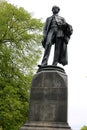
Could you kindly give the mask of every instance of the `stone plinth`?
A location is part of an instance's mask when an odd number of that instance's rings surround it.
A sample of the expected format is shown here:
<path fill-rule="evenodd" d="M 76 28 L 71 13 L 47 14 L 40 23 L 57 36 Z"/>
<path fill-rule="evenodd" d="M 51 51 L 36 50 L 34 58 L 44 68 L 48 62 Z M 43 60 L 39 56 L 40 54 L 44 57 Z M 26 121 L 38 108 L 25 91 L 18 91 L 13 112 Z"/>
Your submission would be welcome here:
<path fill-rule="evenodd" d="M 34 77 L 32 82 L 31 93 L 30 103 L 29 114 L 29 119 L 28 123 L 27 123 L 20 129 L 23 130 L 71 130 L 67 122 L 67 76 L 65 72 L 62 68 L 50 66 L 45 66 L 47 67 L 40 68 L 37 73 Z"/>

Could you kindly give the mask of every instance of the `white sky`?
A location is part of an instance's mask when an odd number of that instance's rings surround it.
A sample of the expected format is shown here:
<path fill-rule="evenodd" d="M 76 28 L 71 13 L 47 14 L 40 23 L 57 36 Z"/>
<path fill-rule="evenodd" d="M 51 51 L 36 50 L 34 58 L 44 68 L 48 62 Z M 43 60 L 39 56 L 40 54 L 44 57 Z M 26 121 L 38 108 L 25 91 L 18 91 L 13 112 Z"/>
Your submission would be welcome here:
<path fill-rule="evenodd" d="M 25 8 L 28 12 L 32 12 L 33 16 L 33 17 L 40 18 L 42 18 L 44 22 L 46 18 L 52 14 L 51 9 L 53 5 L 56 5 L 60 7 L 60 15 L 65 18 L 67 22 L 73 26 L 73 35 L 72 35 L 68 45 L 68 56 L 69 62 L 68 66 L 66 66 L 64 67 L 68 76 L 68 91 L 69 95 L 68 100 L 69 100 L 68 111 L 68 122 L 72 129 L 75 130 L 80 130 L 80 129 L 83 125 L 87 125 L 87 100 L 86 102 L 87 96 L 87 58 L 86 60 L 87 52 L 87 20 L 86 16 L 87 8 L 87 4 L 86 0 L 7 0 L 10 2 L 15 4 L 13 5 L 21 6 Z M 50 64 L 50 60 L 51 60 L 50 58 L 49 62 Z M 53 52 L 53 49 L 52 50 Z"/>

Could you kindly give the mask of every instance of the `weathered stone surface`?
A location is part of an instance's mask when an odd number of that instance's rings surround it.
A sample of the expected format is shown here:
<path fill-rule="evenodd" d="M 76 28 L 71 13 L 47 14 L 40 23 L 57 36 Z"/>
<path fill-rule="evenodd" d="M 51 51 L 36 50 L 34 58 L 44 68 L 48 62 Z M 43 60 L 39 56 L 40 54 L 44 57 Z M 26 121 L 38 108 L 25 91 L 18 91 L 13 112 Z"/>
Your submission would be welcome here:
<path fill-rule="evenodd" d="M 63 69 L 56 67 L 56 68 L 52 66 L 47 68 L 50 68 L 48 69 L 45 67 L 38 70 L 37 74 L 35 74 L 35 75 L 32 82 L 31 93 L 30 103 L 29 114 L 29 120 L 27 124 L 25 124 L 25 126 L 20 129 L 23 130 L 71 130 L 67 122 L 67 87 L 67 76 Z"/>

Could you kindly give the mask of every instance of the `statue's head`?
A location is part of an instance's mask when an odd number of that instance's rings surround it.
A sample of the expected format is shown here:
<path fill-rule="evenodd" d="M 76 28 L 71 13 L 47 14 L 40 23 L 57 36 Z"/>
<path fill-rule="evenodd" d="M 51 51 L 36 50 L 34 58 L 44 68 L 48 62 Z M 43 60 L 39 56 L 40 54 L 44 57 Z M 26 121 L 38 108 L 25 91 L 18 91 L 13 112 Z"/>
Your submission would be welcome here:
<path fill-rule="evenodd" d="M 60 9 L 58 6 L 53 6 L 52 9 L 53 14 L 55 14 L 59 13 Z"/>

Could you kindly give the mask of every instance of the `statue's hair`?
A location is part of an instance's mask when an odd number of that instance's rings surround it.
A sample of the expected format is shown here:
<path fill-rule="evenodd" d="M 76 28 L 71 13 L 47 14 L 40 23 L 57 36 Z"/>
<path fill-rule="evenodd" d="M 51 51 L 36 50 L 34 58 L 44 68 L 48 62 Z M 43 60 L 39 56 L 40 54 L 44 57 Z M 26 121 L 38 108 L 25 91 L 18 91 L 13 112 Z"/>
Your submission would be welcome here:
<path fill-rule="evenodd" d="M 54 9 L 55 8 L 57 8 L 59 13 L 60 9 L 58 6 L 54 5 L 52 8 L 52 12 Z"/>

